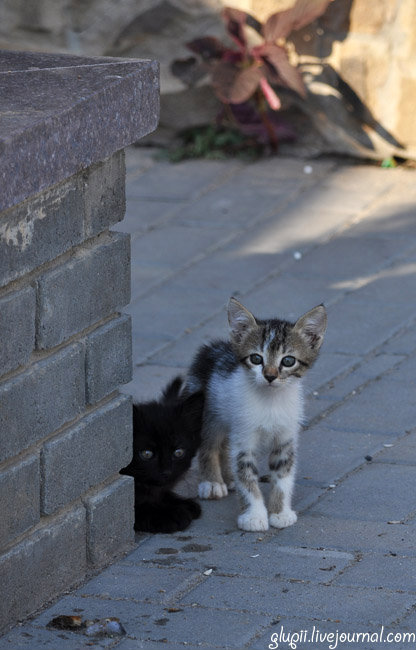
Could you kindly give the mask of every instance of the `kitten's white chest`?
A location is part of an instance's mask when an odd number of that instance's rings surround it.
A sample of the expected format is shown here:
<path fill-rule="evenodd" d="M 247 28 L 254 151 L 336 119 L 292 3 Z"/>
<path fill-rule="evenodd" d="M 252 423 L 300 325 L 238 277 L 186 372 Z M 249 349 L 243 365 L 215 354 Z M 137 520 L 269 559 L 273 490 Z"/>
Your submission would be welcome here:
<path fill-rule="evenodd" d="M 256 435 L 265 438 L 278 435 L 283 439 L 293 436 L 297 431 L 303 415 L 301 382 L 297 380 L 278 387 L 266 386 L 260 388 L 254 385 L 245 377 L 244 370 L 240 369 L 228 377 L 214 383 L 211 387 L 211 394 L 216 407 L 217 414 L 227 427 L 233 431 L 239 432 L 238 435 Z"/>

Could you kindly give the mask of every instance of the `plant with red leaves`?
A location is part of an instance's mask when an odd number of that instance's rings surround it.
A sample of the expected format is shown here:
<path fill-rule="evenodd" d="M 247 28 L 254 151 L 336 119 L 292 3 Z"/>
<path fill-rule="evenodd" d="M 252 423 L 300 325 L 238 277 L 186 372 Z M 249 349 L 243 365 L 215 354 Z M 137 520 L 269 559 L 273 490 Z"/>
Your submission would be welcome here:
<path fill-rule="evenodd" d="M 247 12 L 232 8 L 225 8 L 222 13 L 227 32 L 236 45 L 238 49 L 229 48 L 216 38 L 210 36 L 199 38 L 187 43 L 187 47 L 194 53 L 199 55 L 210 72 L 214 92 L 220 100 L 228 109 L 238 127 L 248 135 L 256 136 L 259 141 L 268 141 L 275 151 L 280 136 L 290 135 L 290 131 L 269 110 L 276 111 L 282 106 L 274 87 L 283 86 L 291 89 L 303 97 L 307 95 L 300 71 L 290 63 L 284 41 L 292 31 L 300 29 L 314 20 L 324 12 L 331 0 L 297 0 L 292 8 L 272 14 L 263 25 Z M 264 40 L 259 44 L 251 45 L 248 28 L 253 28 Z"/>

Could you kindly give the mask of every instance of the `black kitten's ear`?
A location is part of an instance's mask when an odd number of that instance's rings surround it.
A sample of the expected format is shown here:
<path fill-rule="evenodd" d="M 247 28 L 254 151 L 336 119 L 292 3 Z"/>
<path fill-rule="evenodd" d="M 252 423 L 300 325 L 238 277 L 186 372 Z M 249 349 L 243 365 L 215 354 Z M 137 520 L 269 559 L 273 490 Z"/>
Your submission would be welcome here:
<path fill-rule="evenodd" d="M 162 393 L 162 401 L 175 401 L 179 398 L 180 392 L 184 382 L 184 380 L 181 376 L 177 376 L 169 383 Z"/>
<path fill-rule="evenodd" d="M 195 411 L 202 412 L 204 405 L 205 398 L 203 391 L 199 391 L 193 393 L 182 402 L 183 407 L 190 411 Z"/>
<path fill-rule="evenodd" d="M 203 391 L 199 391 L 192 394 L 181 402 L 180 407 L 180 415 L 185 418 L 188 424 L 194 432 L 199 434 L 202 426 L 202 420 L 205 397 Z"/>
<path fill-rule="evenodd" d="M 133 431 L 140 430 L 138 429 L 142 426 L 143 418 L 142 406 L 140 404 L 134 403 L 133 404 Z"/>

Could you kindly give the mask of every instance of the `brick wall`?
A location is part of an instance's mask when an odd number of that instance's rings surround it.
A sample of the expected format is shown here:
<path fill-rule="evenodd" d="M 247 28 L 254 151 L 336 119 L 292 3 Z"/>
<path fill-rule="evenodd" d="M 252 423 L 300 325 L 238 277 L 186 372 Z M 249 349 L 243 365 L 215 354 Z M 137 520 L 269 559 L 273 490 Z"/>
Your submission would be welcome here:
<path fill-rule="evenodd" d="M 130 398 L 119 394 L 117 387 L 131 379 L 131 319 L 119 312 L 130 300 L 130 245 L 128 235 L 109 231 L 111 226 L 123 218 L 125 208 L 124 155 L 121 151 L 0 214 L 0 581 L 2 588 L 0 607 L 0 628 L 29 614 L 46 601 L 84 578 L 91 568 L 102 566 L 133 542 L 133 480 L 118 473 L 131 460 L 132 443 Z"/>

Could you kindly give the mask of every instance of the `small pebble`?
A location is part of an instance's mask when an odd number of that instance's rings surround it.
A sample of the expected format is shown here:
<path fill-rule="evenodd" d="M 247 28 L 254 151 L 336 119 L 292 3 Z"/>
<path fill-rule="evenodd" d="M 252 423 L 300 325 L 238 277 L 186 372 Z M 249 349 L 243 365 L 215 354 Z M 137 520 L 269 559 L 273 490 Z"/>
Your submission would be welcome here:
<path fill-rule="evenodd" d="M 370 462 L 371 460 L 372 462 L 373 457 L 370 455 L 366 455 L 365 458 L 365 460 Z"/>
<path fill-rule="evenodd" d="M 299 251 L 295 251 L 293 254 L 294 259 L 296 260 L 300 260 L 302 257 L 302 253 Z"/>
<path fill-rule="evenodd" d="M 310 175 L 308 174 L 312 174 L 313 170 L 312 166 L 310 165 L 305 165 L 303 169 L 304 173 Z"/>

